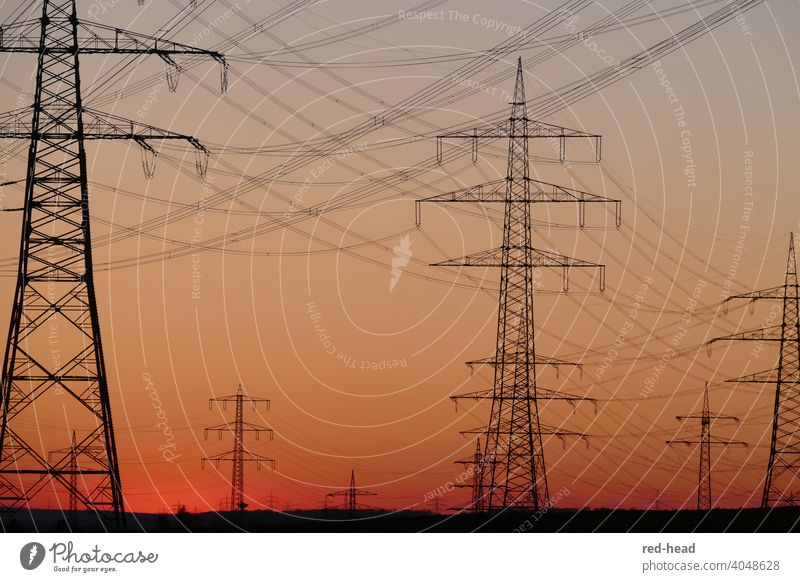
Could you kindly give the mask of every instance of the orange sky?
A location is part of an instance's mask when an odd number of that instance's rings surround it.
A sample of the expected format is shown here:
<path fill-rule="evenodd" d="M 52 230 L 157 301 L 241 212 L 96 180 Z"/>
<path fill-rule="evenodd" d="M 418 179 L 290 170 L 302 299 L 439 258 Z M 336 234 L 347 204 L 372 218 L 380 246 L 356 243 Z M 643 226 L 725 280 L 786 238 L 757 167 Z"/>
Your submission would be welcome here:
<path fill-rule="evenodd" d="M 498 210 L 426 205 L 420 230 L 415 227 L 414 199 L 504 177 L 506 143 L 487 144 L 474 166 L 468 152 L 431 165 L 437 131 L 506 111 L 517 55 L 527 59 L 543 51 L 536 45 L 506 56 L 454 89 L 472 89 L 446 109 L 425 110 L 279 175 L 275 170 L 302 155 L 305 142 L 350 128 L 427 86 L 544 13 L 522 1 L 496 5 L 465 1 L 443 3 L 444 17 L 421 21 L 407 18 L 373 33 L 345 36 L 343 32 L 398 12 L 393 3 L 328 3 L 306 9 L 256 34 L 253 25 L 280 7 L 271 3 L 212 4 L 201 16 L 216 29 L 198 20 L 176 33 L 175 40 L 215 48 L 222 36 L 247 31 L 240 46 L 231 48 L 230 90 L 220 98 L 216 64 L 195 64 L 181 76 L 177 92 L 168 93 L 159 59 L 144 60 L 107 85 L 101 83 L 121 58 L 85 57 L 82 74 L 88 106 L 193 135 L 214 150 L 205 182 L 195 177 L 192 151 L 163 150 L 153 180 L 143 179 L 138 148 L 117 143 L 90 144 L 91 202 L 98 297 L 125 496 L 129 510 L 157 511 L 180 504 L 214 510 L 229 493 L 230 466 L 200 468 L 200 458 L 228 450 L 232 440 L 203 439 L 203 427 L 223 422 L 222 410 L 207 408 L 210 396 L 232 394 L 240 383 L 254 396 L 272 399 L 271 411 L 248 412 L 249 419 L 274 428 L 275 440 L 246 441 L 253 452 L 277 459 L 276 471 L 247 469 L 246 492 L 252 508 L 264 507 L 272 493 L 278 507 L 318 507 L 327 492 L 346 486 L 353 467 L 360 486 L 380 494 L 369 502 L 385 507 L 432 507 L 430 492 L 464 478 L 453 461 L 471 456 L 475 441 L 458 433 L 486 422 L 486 404 L 455 408 L 450 395 L 491 387 L 488 370 L 471 371 L 461 362 L 489 356 L 495 342 L 498 272 L 433 268 L 430 263 L 499 245 Z M 598 406 L 547 403 L 542 421 L 589 434 L 588 439 L 546 442 L 551 493 L 567 486 L 564 506 L 648 506 L 660 491 L 662 506 L 692 504 L 697 458 L 692 448 L 666 448 L 664 440 L 697 432 L 674 417 L 700 409 L 703 384 L 771 367 L 775 351 L 752 355 L 752 345 L 718 347 L 709 358 L 699 346 L 712 336 L 759 327 L 771 306 L 733 307 L 725 318 L 716 309 L 723 295 L 782 284 L 789 232 L 798 227 L 796 195 L 798 136 L 798 88 L 792 63 L 800 48 L 788 25 L 798 17 L 795 6 L 764 4 L 664 60 L 544 120 L 603 134 L 603 166 L 547 164 L 548 145 L 533 145 L 535 177 L 623 200 L 623 226 L 617 231 L 602 211 L 589 212 L 589 228 L 577 230 L 575 209 L 534 207 L 536 245 L 607 265 L 607 292 L 599 295 L 588 276 L 576 273 L 569 294 L 541 293 L 537 298 L 537 351 L 583 362 L 583 374 L 543 370 L 540 384 L 600 398 Z M 751 447 L 726 451 L 715 468 L 715 496 L 724 507 L 755 503 L 763 474 L 772 395 L 753 388 L 712 386 L 711 408 L 743 419 L 738 426 L 719 425 L 719 436 L 749 441 Z M 525 71 L 529 101 L 607 65 L 599 53 L 582 43 Z M 125 3 L 106 10 L 79 0 L 81 17 L 154 35 L 183 3 Z M 596 37 L 604 55 L 622 59 L 694 21 L 694 14 L 679 14 Z M 19 234 L 19 213 L 1 214 L 0 323 L 10 314 Z M 0 93 L 8 111 L 30 102 L 32 57 L 3 55 Z M 56 403 L 41 411 L 44 440 L 61 441 L 64 415 Z M 8 143 L 14 156 L 1 164 L 5 181 L 24 177 L 23 144 Z M 580 13 L 579 30 L 623 5 L 610 1 Z M 21 187 L 6 186 L 0 200 L 5 208 L 21 205 Z M 445 497 L 442 507 L 462 505 L 469 493 L 458 489 Z M 260 65 L 234 57 L 278 50 Z M 428 164 L 419 179 L 401 179 L 400 171 Z M 391 267 L 401 245 L 412 254 L 407 265 Z M 543 275 L 545 290 L 558 291 L 560 273 Z M 570 153 L 585 161 L 590 150 L 579 143 Z M 547 38 L 573 33 L 566 25 L 547 33 Z M 631 317 L 636 294 L 644 292 L 642 308 Z M 632 331 L 610 356 L 623 327 Z M 58 492 L 37 500 L 40 505 L 55 504 Z M 248 178 L 265 173 L 271 179 L 253 184 Z M 295 52 L 277 49 L 287 42 L 301 47 Z M 675 344 L 663 371 L 655 368 Z M 309 207 L 324 209 L 316 215 L 296 210 Z M 659 10 L 684 4 L 659 1 Z M 325 69 L 307 63 L 336 62 Z"/>

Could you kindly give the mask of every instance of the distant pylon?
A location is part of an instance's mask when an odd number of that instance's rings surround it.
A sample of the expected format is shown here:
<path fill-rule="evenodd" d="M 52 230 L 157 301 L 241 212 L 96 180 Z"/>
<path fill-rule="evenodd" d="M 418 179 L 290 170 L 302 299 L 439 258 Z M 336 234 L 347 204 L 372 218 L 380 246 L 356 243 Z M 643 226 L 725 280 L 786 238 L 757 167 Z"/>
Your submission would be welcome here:
<path fill-rule="evenodd" d="M 480 438 L 478 438 L 476 444 L 476 449 L 474 454 L 471 458 L 459 461 L 457 463 L 464 465 L 466 470 L 471 471 L 471 483 L 460 485 L 456 487 L 469 487 L 471 490 L 471 501 L 468 509 L 475 512 L 480 512 L 484 511 L 483 455 L 480 442 Z"/>
<path fill-rule="evenodd" d="M 217 469 L 222 461 L 232 461 L 231 491 L 229 508 L 230 512 L 243 511 L 248 505 L 244 500 L 244 462 L 255 462 L 258 470 L 264 463 L 274 469 L 276 461 L 250 452 L 245 449 L 243 440 L 245 432 L 253 432 L 258 440 L 261 433 L 266 432 L 273 438 L 273 430 L 267 427 L 257 425 L 244 421 L 244 403 L 249 402 L 255 411 L 257 403 L 265 403 L 268 410 L 270 403 L 269 399 L 253 398 L 244 395 L 240 385 L 236 394 L 229 396 L 209 399 L 209 410 L 213 407 L 214 402 L 221 403 L 224 411 L 230 401 L 235 405 L 235 418 L 233 427 L 228 423 L 206 428 L 204 432 L 204 438 L 208 437 L 208 431 L 217 431 L 220 439 L 225 431 L 233 432 L 234 438 L 234 446 L 232 450 L 210 457 L 205 457 L 200 461 L 203 467 L 206 461 L 212 461 Z"/>
<path fill-rule="evenodd" d="M 779 343 L 778 364 L 772 369 L 728 380 L 733 383 L 775 384 L 775 391 L 769 459 L 767 466 L 761 502 L 762 508 L 786 505 L 797 505 L 800 500 L 800 308 L 794 237 L 791 232 L 784 285 L 776 287 L 728 297 L 725 302 L 735 299 L 746 299 L 752 302 L 765 299 L 783 302 L 782 322 L 776 325 L 716 338 L 708 343 L 739 340 Z"/>
<path fill-rule="evenodd" d="M 41 18 L 6 23 L 0 34 L 0 51 L 38 55 L 33 107 L 0 114 L 0 139 L 21 138 L 29 140 L 18 273 L 2 370 L 0 430 L 0 510 L 11 512 L 31 505 L 37 494 L 53 480 L 70 490 L 86 508 L 110 520 L 115 527 L 124 528 L 124 506 L 93 275 L 87 166 L 85 140 L 135 140 L 143 149 L 148 171 L 156 154 L 150 140 L 185 139 L 199 150 L 198 169 L 203 170 L 207 151 L 193 138 L 88 109 L 82 101 L 80 75 L 81 55 L 96 54 L 159 55 L 173 78 L 177 73 L 176 55 L 208 56 L 224 62 L 221 54 L 77 19 L 75 0 L 43 0 Z M 46 452 L 70 431 L 25 430 L 25 425 L 38 428 L 39 417 L 50 407 L 59 411 L 46 418 L 66 417 L 70 426 L 91 427 L 76 445 L 82 458 L 77 484 L 67 466 L 50 463 Z M 101 454 L 81 454 L 100 446 Z"/>
<path fill-rule="evenodd" d="M 578 365 L 553 358 L 537 357 L 535 346 L 534 305 L 534 268 L 560 268 L 563 272 L 563 289 L 568 290 L 569 270 L 573 268 L 599 268 L 600 290 L 604 289 L 604 266 L 533 247 L 530 205 L 537 203 L 576 203 L 580 227 L 585 225 L 585 207 L 587 203 L 613 204 L 616 227 L 620 224 L 620 201 L 531 179 L 530 174 L 528 140 L 537 138 L 550 140 L 558 145 L 559 159 L 564 162 L 566 138 L 593 139 L 597 161 L 600 157 L 600 136 L 528 119 L 521 60 L 519 58 L 510 118 L 501 124 L 437 137 L 437 158 L 442 161 L 442 139 L 471 139 L 473 161 L 477 161 L 478 143 L 480 139 L 508 139 L 507 177 L 503 180 L 419 200 L 416 205 L 417 222 L 419 226 L 421 203 L 500 203 L 504 206 L 503 245 L 498 248 L 434 264 L 440 266 L 499 267 L 501 271 L 496 347 L 494 356 L 468 363 L 489 365 L 494 367 L 494 383 L 491 389 L 453 397 L 457 399 L 489 400 L 492 404 L 487 426 L 463 432 L 486 436 L 481 465 L 482 501 L 477 505 L 487 511 L 510 507 L 537 510 L 548 506 L 549 496 L 544 450 L 543 435 L 584 437 L 583 434 L 545 425 L 540 422 L 540 401 L 563 400 L 573 403 L 587 399 L 538 386 L 537 365 Z"/>
<path fill-rule="evenodd" d="M 69 496 L 68 506 L 67 521 L 71 527 L 75 527 L 77 523 L 78 492 L 78 475 L 79 471 L 78 458 L 78 450 L 75 430 L 73 430 L 71 445 L 69 448 L 48 452 L 48 462 L 52 464 L 60 464 L 66 468 L 65 472 L 68 476 L 70 485 L 67 491 Z M 103 453 L 102 449 L 96 452 Z"/>
<path fill-rule="evenodd" d="M 358 496 L 373 496 L 378 495 L 373 492 L 356 488 L 354 469 L 351 469 L 351 476 L 349 488 L 342 490 L 333 492 L 326 494 L 324 508 L 330 508 L 328 499 L 335 497 L 343 497 L 343 503 L 338 508 L 347 510 L 349 519 L 354 519 L 358 509 L 365 509 L 370 507 L 358 502 Z"/>
<path fill-rule="evenodd" d="M 734 445 L 748 446 L 744 441 L 725 440 L 712 436 L 711 427 L 712 421 L 721 420 L 730 420 L 738 423 L 738 418 L 710 412 L 709 403 L 708 387 L 706 383 L 703 398 L 703 409 L 701 414 L 694 414 L 679 416 L 675 418 L 680 421 L 693 420 L 700 420 L 701 432 L 699 437 L 695 439 L 675 439 L 666 441 L 667 445 L 680 444 L 700 444 L 700 452 L 697 495 L 697 510 L 707 510 L 713 509 L 711 445 L 735 446 Z"/>

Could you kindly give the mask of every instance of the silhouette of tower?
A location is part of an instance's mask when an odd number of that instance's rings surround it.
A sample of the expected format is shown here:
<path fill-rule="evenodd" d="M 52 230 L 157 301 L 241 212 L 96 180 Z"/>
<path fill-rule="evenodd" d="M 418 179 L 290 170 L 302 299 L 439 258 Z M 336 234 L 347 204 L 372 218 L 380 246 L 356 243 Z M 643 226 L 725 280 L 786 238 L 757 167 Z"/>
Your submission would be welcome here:
<path fill-rule="evenodd" d="M 483 478 L 483 455 L 480 443 L 480 438 L 478 438 L 474 455 L 470 458 L 456 462 L 465 466 L 471 473 L 471 483 L 455 486 L 460 487 L 469 487 L 471 490 L 471 499 L 468 509 L 475 512 L 480 512 L 484 510 L 483 503 L 483 491 L 484 487 Z"/>
<path fill-rule="evenodd" d="M 227 423 L 206 428 L 203 435 L 207 439 L 209 431 L 217 431 L 220 439 L 225 431 L 232 432 L 234 437 L 234 445 L 232 450 L 210 457 L 205 457 L 200 461 L 203 468 L 206 461 L 212 461 L 217 469 L 222 461 L 232 461 L 232 468 L 230 506 L 230 512 L 243 511 L 248 505 L 244 500 L 244 463 L 253 461 L 259 471 L 262 464 L 267 464 L 274 470 L 275 460 L 248 452 L 244 446 L 244 432 L 253 432 L 258 440 L 262 432 L 268 432 L 271 440 L 274 433 L 270 428 L 249 423 L 244 420 L 244 402 L 250 403 L 254 412 L 258 403 L 265 403 L 268 411 L 271 402 L 265 399 L 248 397 L 243 394 L 241 385 L 235 395 L 209 399 L 209 409 L 213 408 L 213 403 L 222 403 L 223 410 L 227 410 L 227 403 L 233 403 L 235 408 L 235 418 L 233 426 Z"/>
<path fill-rule="evenodd" d="M 72 431 L 72 442 L 69 448 L 52 451 L 48 454 L 48 462 L 51 464 L 57 464 L 60 462 L 65 465 L 70 485 L 68 489 L 69 498 L 68 507 L 67 520 L 71 527 L 75 527 L 77 523 L 78 492 L 78 474 L 79 470 L 78 459 L 78 451 L 75 431 Z M 102 454 L 103 450 L 99 450 L 98 453 Z"/>
<path fill-rule="evenodd" d="M 731 446 L 736 445 L 747 446 L 746 442 L 721 439 L 717 437 L 713 437 L 711 429 L 712 421 L 727 420 L 738 422 L 738 418 L 710 412 L 709 404 L 708 387 L 706 383 L 703 399 L 703 408 L 700 414 L 677 416 L 676 419 L 681 421 L 692 420 L 700 420 L 701 431 L 699 437 L 694 439 L 675 439 L 666 441 L 667 445 L 680 444 L 699 444 L 700 451 L 697 496 L 697 510 L 707 510 L 713 509 L 711 445 Z"/>
<path fill-rule="evenodd" d="M 78 19 L 74 0 L 43 0 L 41 19 L 14 22 L 3 27 L 0 51 L 38 55 L 33 106 L 0 115 L 0 138 L 22 138 L 30 140 L 28 155 L 18 275 L 2 372 L 2 416 L 0 420 L 0 507 L 9 512 L 28 505 L 52 478 L 71 490 L 82 504 L 124 528 L 124 507 L 92 268 L 86 140 L 135 140 L 143 149 L 145 159 L 153 160 L 156 154 L 150 140 L 185 139 L 198 150 L 198 170 L 205 171 L 206 150 L 193 138 L 88 109 L 81 97 L 80 61 L 87 54 L 159 55 L 167 64 L 168 77 L 176 78 L 178 67 L 175 55 L 208 56 L 223 63 L 223 84 L 226 76 L 223 55 Z M 72 488 L 69 470 L 49 463 L 45 451 L 54 445 L 58 431 L 25 431 L 24 426 L 38 426 L 37 407 L 64 409 L 53 417 L 67 418 L 70 426 L 93 427 L 78 444 L 79 450 L 99 446 L 104 450 L 100 455 L 86 455 L 79 469 L 79 489 Z M 152 160 L 145 168 L 152 171 Z"/>
<path fill-rule="evenodd" d="M 773 342 L 779 345 L 778 364 L 772 369 L 728 380 L 735 383 L 775 384 L 775 392 L 770 450 L 761 502 L 762 508 L 786 505 L 796 505 L 800 497 L 800 332 L 798 279 L 793 232 L 790 237 L 786 272 L 784 285 L 776 287 L 728 297 L 725 302 L 737 299 L 746 299 L 752 302 L 760 300 L 772 300 L 781 302 L 783 306 L 782 323 L 771 326 L 715 338 L 709 342 L 709 346 L 715 342 L 736 340 L 762 342 Z"/>
<path fill-rule="evenodd" d="M 350 486 L 346 489 L 326 494 L 324 506 L 327 510 L 329 508 L 328 499 L 335 497 L 343 497 L 343 503 L 337 508 L 347 510 L 349 519 L 355 519 L 357 509 L 365 509 L 370 507 L 358 502 L 358 496 L 373 496 L 378 495 L 373 492 L 356 488 L 354 470 L 351 470 Z"/>
<path fill-rule="evenodd" d="M 600 136 L 528 119 L 523 80 L 522 63 L 519 59 L 510 119 L 497 125 L 437 137 L 437 157 L 442 160 L 442 139 L 471 139 L 473 161 L 477 160 L 478 142 L 483 139 L 508 139 L 507 175 L 506 179 L 416 201 L 417 226 L 421 219 L 421 203 L 501 203 L 504 209 L 502 247 L 434 264 L 440 266 L 500 267 L 500 287 L 496 347 L 494 356 L 467 364 L 485 364 L 494 367 L 494 383 L 491 389 L 457 396 L 453 399 L 490 400 L 491 410 L 487 426 L 463 433 L 485 435 L 482 463 L 483 501 L 479 506 L 488 511 L 511 507 L 537 510 L 547 506 L 549 497 L 543 441 L 543 436 L 584 436 L 578 433 L 547 426 L 540 422 L 540 402 L 547 400 L 566 400 L 573 404 L 585 398 L 543 388 L 538 385 L 538 365 L 547 364 L 555 366 L 578 364 L 536 356 L 534 316 L 534 268 L 554 268 L 563 270 L 563 289 L 568 290 L 569 270 L 575 268 L 599 268 L 599 289 L 604 290 L 604 266 L 533 247 L 530 205 L 537 203 L 574 203 L 578 205 L 580 227 L 585 225 L 585 205 L 589 203 L 614 204 L 616 227 L 620 224 L 620 201 L 532 179 L 530 175 L 529 139 L 547 139 L 558 146 L 560 160 L 565 162 L 565 145 L 568 138 L 593 139 L 598 162 L 600 154 Z"/>

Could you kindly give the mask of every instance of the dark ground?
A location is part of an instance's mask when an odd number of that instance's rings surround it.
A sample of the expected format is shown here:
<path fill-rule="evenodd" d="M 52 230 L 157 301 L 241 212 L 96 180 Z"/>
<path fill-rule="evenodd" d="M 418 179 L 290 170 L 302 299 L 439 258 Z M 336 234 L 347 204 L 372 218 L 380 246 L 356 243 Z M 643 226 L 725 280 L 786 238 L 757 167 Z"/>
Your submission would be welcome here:
<path fill-rule="evenodd" d="M 768 510 L 754 509 L 719 509 L 708 512 L 690 511 L 660 511 L 588 509 L 580 510 L 552 510 L 539 515 L 515 511 L 487 514 L 463 514 L 439 515 L 427 512 L 407 511 L 398 512 L 360 511 L 350 520 L 346 512 L 333 510 L 303 511 L 288 513 L 265 511 L 248 511 L 238 515 L 228 513 L 128 514 L 126 531 L 139 532 L 361 532 L 513 532 L 518 531 L 541 532 L 639 532 L 643 533 L 666 532 L 800 532 L 800 507 L 787 507 Z M 60 511 L 34 510 L 0 516 L 1 530 L 11 532 L 70 532 Z M 75 531 L 103 531 L 93 514 L 81 511 Z"/>

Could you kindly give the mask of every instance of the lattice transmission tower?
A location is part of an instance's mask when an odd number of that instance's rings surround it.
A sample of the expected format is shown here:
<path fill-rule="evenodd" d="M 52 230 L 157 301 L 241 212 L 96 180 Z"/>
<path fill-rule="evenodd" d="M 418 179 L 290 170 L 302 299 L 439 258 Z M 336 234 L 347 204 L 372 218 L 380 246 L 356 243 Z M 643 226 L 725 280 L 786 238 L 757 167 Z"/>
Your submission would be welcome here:
<path fill-rule="evenodd" d="M 794 237 L 791 232 L 784 285 L 728 297 L 725 302 L 737 299 L 745 299 L 750 301 L 769 300 L 781 302 L 783 307 L 781 323 L 754 330 L 737 333 L 713 339 L 708 345 L 722 341 L 737 341 L 773 342 L 779 345 L 778 361 L 775 368 L 729 380 L 734 383 L 775 384 L 770 450 L 761 502 L 761 508 L 788 505 L 798 505 L 800 500 L 800 306 Z"/>
<path fill-rule="evenodd" d="M 332 508 L 329 504 L 329 499 L 340 497 L 343 499 L 341 504 L 333 507 L 340 509 L 346 510 L 348 514 L 348 519 L 354 519 L 356 515 L 357 510 L 362 509 L 373 509 L 370 506 L 359 503 L 357 498 L 365 496 L 376 496 L 377 494 L 373 492 L 357 488 L 355 478 L 354 469 L 351 469 L 351 473 L 350 484 L 348 488 L 343 490 L 333 492 L 326 494 L 324 504 L 325 509 Z"/>
<path fill-rule="evenodd" d="M 534 268 L 554 268 L 563 270 L 563 289 L 568 290 L 569 270 L 576 268 L 599 268 L 599 287 L 604 290 L 604 266 L 536 248 L 532 244 L 531 203 L 577 203 L 579 225 L 584 227 L 586 204 L 595 203 L 613 205 L 616 227 L 620 224 L 621 201 L 532 179 L 529 158 L 529 139 L 546 139 L 557 145 L 561 162 L 566 161 L 566 139 L 579 138 L 592 141 L 599 162 L 601 136 L 528 119 L 522 65 L 519 58 L 510 118 L 501 124 L 437 137 L 437 158 L 442 159 L 442 141 L 446 139 L 472 139 L 472 158 L 476 162 L 479 140 L 508 139 L 508 159 L 506 179 L 418 200 L 416 208 L 419 227 L 421 203 L 500 203 L 504 207 L 503 242 L 499 248 L 437 263 L 433 266 L 500 267 L 500 286 L 496 349 L 491 357 L 467 363 L 471 365 L 488 365 L 494 368 L 494 385 L 489 389 L 453 397 L 457 399 L 487 400 L 492 404 L 487 426 L 463 433 L 483 435 L 485 439 L 481 465 L 483 485 L 481 508 L 487 511 L 510 507 L 537 510 L 547 506 L 549 498 L 543 439 L 546 434 L 560 438 L 584 435 L 543 424 L 540 420 L 540 403 L 547 400 L 562 400 L 574 403 L 588 399 L 538 386 L 539 365 L 579 365 L 553 358 L 537 356 L 535 344 L 534 305 Z"/>
<path fill-rule="evenodd" d="M 41 18 L 6 24 L 0 33 L 0 52 L 27 53 L 38 56 L 33 106 L 0 115 L 0 137 L 29 139 L 18 274 L 2 373 L 2 416 L 0 420 L 0 506 L 7 512 L 26 506 L 50 483 L 60 483 L 85 506 L 124 528 L 124 506 L 95 291 L 92 263 L 86 140 L 133 140 L 141 146 L 149 170 L 157 153 L 150 140 L 186 140 L 196 148 L 198 171 L 204 173 L 208 153 L 194 137 L 167 131 L 87 108 L 82 101 L 80 67 L 84 54 L 159 55 L 167 65 L 168 79 L 176 80 L 180 67 L 176 59 L 181 55 L 212 58 L 222 63 L 223 89 L 226 77 L 224 55 L 78 19 L 74 0 L 43 0 Z M 74 426 L 83 435 L 76 444 L 77 452 L 88 460 L 77 469 L 80 479 L 72 479 L 68 464 L 50 462 L 45 452 L 68 440 Z M 24 426 L 38 427 L 39 415 L 65 419 L 66 430 L 25 430 Z M 99 446 L 103 454 L 88 454 Z"/>
<path fill-rule="evenodd" d="M 483 504 L 484 496 L 483 453 L 481 447 L 480 438 L 478 438 L 476 444 L 476 448 L 472 457 L 467 459 L 456 461 L 456 463 L 463 465 L 466 471 L 471 472 L 471 483 L 457 484 L 456 487 L 465 488 L 470 488 L 471 492 L 470 504 L 466 509 L 476 512 L 480 512 L 484 510 Z"/>
<path fill-rule="evenodd" d="M 67 468 L 70 484 L 67 518 L 68 524 L 74 528 L 77 524 L 78 499 L 74 492 L 78 490 L 78 450 L 75 430 L 73 431 L 71 445 L 67 448 L 49 452 L 48 457 L 48 461 L 52 464 L 62 464 Z M 101 453 L 103 451 L 94 451 Z"/>
<path fill-rule="evenodd" d="M 205 457 L 200 461 L 203 468 L 206 461 L 213 462 L 217 469 L 222 461 L 230 461 L 232 465 L 231 490 L 229 508 L 231 512 L 244 511 L 248 505 L 245 501 L 244 488 L 244 464 L 250 462 L 255 463 L 258 470 L 265 464 L 274 470 L 275 460 L 247 451 L 244 445 L 244 432 L 254 433 L 257 441 L 262 433 L 268 433 L 271 440 L 274 434 L 273 430 L 265 426 L 258 425 L 244 421 L 244 404 L 249 403 L 254 412 L 259 403 L 263 403 L 268 411 L 270 406 L 270 401 L 266 399 L 249 397 L 244 394 L 240 385 L 236 394 L 228 396 L 209 399 L 209 410 L 216 403 L 221 404 L 223 410 L 227 410 L 227 404 L 232 403 L 235 409 L 235 415 L 233 425 L 227 423 L 206 428 L 204 432 L 204 438 L 208 438 L 209 431 L 217 431 L 221 441 L 224 432 L 232 432 L 234 440 L 234 445 L 232 450 L 210 457 Z"/>
<path fill-rule="evenodd" d="M 712 435 L 712 423 L 716 421 L 727 420 L 738 422 L 738 418 L 710 412 L 708 388 L 706 384 L 704 391 L 702 413 L 677 416 L 676 419 L 681 421 L 694 420 L 700 420 L 700 434 L 697 438 L 675 439 L 665 441 L 669 445 L 678 444 L 699 445 L 700 452 L 697 494 L 697 509 L 706 511 L 713 508 L 712 485 L 712 470 L 711 449 L 712 445 L 729 446 L 747 446 L 747 442 L 722 439 Z"/>

